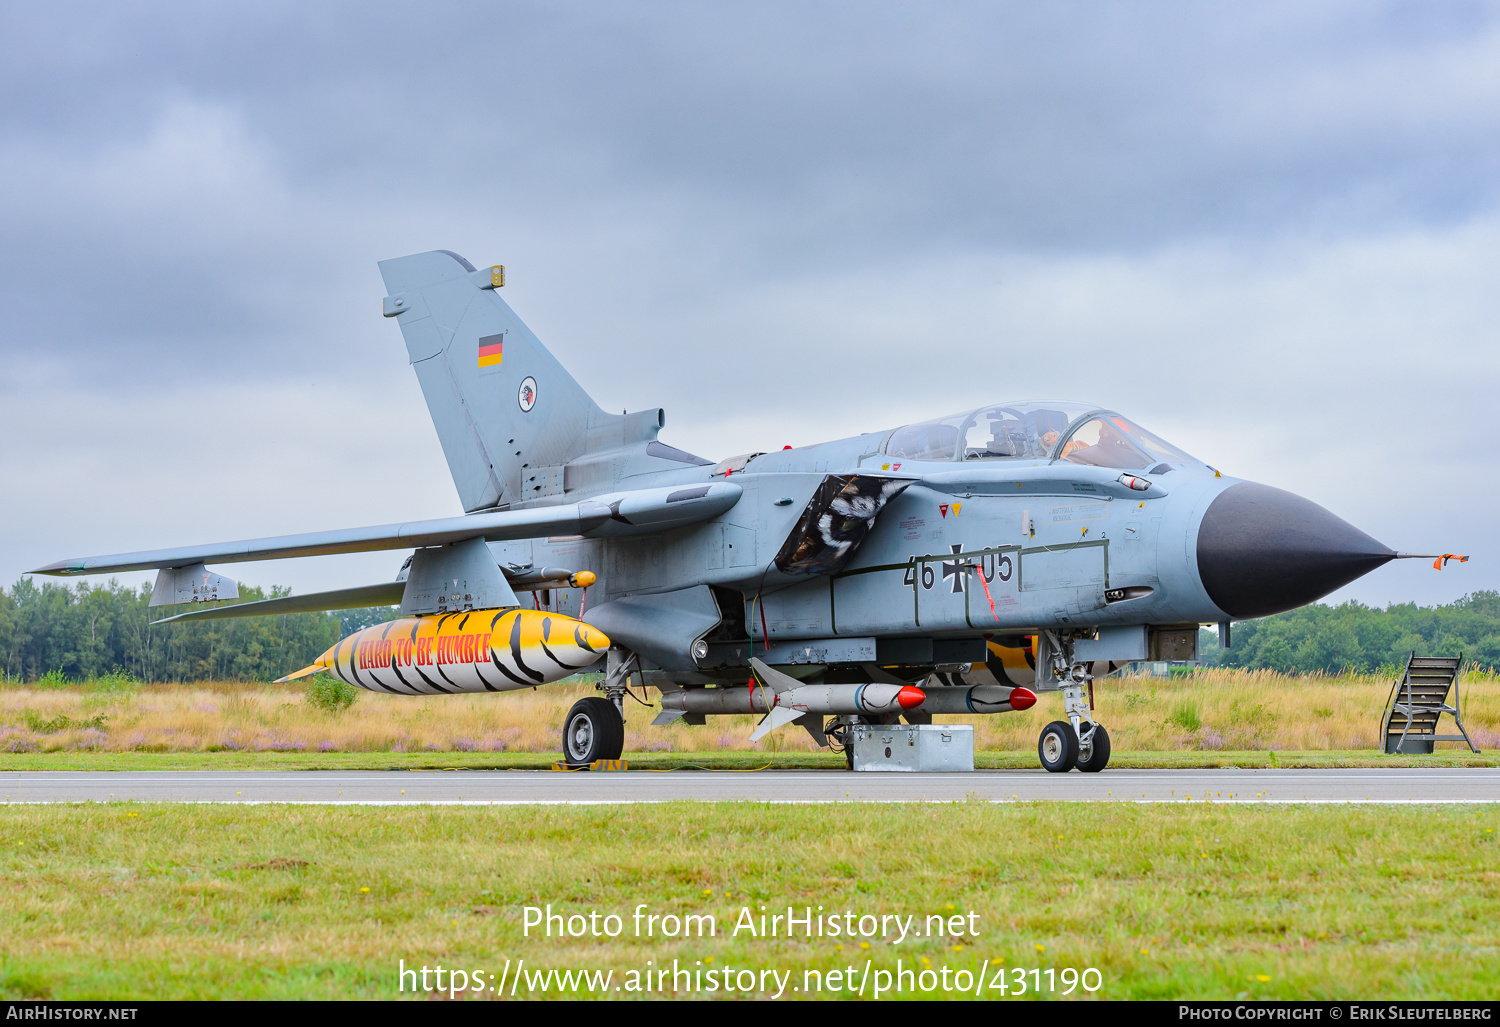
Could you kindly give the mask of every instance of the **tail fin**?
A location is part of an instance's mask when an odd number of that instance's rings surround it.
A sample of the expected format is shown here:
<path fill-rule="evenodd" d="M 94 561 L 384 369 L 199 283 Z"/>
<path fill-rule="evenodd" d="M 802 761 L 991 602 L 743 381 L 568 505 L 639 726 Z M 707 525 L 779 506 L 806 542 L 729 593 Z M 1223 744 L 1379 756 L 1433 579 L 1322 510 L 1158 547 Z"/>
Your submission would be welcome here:
<path fill-rule="evenodd" d="M 660 409 L 625 415 L 606 415 L 494 291 L 504 281 L 501 268 L 477 269 L 452 251 L 439 250 L 378 262 L 388 292 L 383 313 L 397 319 L 465 511 L 472 512 L 563 493 L 564 465 L 588 453 L 654 440 L 664 418 Z"/>

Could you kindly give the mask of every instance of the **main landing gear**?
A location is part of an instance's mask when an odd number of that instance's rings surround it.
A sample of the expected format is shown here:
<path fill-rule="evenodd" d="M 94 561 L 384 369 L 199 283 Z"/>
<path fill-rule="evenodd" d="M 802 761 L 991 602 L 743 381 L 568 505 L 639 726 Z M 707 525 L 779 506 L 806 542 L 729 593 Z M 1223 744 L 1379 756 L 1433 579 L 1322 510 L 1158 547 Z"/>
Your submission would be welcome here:
<path fill-rule="evenodd" d="M 564 721 L 563 738 L 564 761 L 571 766 L 587 766 L 597 760 L 619 759 L 623 750 L 624 736 L 624 723 L 618 709 L 604 697 L 592 696 L 579 700 L 569 711 Z"/>
<path fill-rule="evenodd" d="M 1072 640 L 1061 640 L 1049 632 L 1053 674 L 1061 682 L 1066 720 L 1053 721 L 1042 730 L 1038 743 L 1038 755 L 1045 770 L 1055 773 L 1065 773 L 1075 768 L 1086 773 L 1101 772 L 1107 765 L 1111 754 L 1110 739 L 1105 728 L 1092 719 L 1092 682 L 1091 665 L 1072 660 Z"/>
<path fill-rule="evenodd" d="M 622 756 L 624 741 L 623 699 L 634 658 L 612 648 L 608 653 L 606 680 L 599 687 L 606 695 L 582 698 L 572 706 L 564 720 L 562 743 L 564 761 L 571 766 L 586 766 L 598 760 L 617 760 Z"/>

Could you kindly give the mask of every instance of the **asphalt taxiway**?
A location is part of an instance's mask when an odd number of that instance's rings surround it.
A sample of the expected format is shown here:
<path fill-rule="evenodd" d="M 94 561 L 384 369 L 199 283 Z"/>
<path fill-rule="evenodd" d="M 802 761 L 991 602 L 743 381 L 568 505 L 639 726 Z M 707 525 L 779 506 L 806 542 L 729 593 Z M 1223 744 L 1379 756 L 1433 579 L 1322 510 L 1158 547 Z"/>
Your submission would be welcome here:
<path fill-rule="evenodd" d="M 386 804 L 580 804 L 682 801 L 841 802 L 1009 802 L 1047 800 L 1143 802 L 1323 803 L 1500 803 L 1500 768 L 1379 768 L 1375 769 L 1274 769 L 1110 770 L 1097 774 L 1051 775 L 1040 770 L 931 774 L 822 771 L 632 771 L 612 773 L 525 771 L 245 771 L 0 772 L 0 803 L 153 801 L 243 803 Z"/>

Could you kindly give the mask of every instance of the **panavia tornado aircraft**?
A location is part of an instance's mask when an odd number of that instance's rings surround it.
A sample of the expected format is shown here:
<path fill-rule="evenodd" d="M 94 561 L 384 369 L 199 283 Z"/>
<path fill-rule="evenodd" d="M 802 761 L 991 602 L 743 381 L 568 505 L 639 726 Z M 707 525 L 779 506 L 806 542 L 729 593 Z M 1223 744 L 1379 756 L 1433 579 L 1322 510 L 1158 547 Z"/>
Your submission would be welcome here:
<path fill-rule="evenodd" d="M 443 519 L 58 561 L 37 572 L 73 576 L 159 568 L 152 606 L 237 598 L 236 584 L 205 565 L 376 550 L 413 550 L 394 581 L 359 588 L 202 609 L 167 620 L 242 616 L 399 604 L 402 618 L 349 636 L 292 679 L 323 670 L 364 689 L 419 695 L 531 688 L 600 664 L 603 696 L 579 701 L 564 720 L 563 753 L 573 765 L 621 756 L 624 696 L 632 674 L 661 692 L 659 723 L 727 714 L 765 714 L 755 736 L 796 721 L 821 745 L 841 745 L 857 723 L 930 722 L 932 714 L 991 714 L 1031 707 L 1038 692 L 1061 691 L 1065 717 L 1042 730 L 1038 753 L 1047 771 L 1101 771 L 1110 759 L 1109 734 L 1093 717 L 1093 679 L 1128 661 L 1195 659 L 1200 623 L 1218 623 L 1220 644 L 1228 644 L 1230 623 L 1306 605 L 1400 555 L 1319 506 L 1282 490 L 1226 476 L 1114 411 L 1083 402 L 1009 402 L 820 444 L 707 461 L 659 441 L 665 411 L 606 414 L 498 296 L 503 267 L 477 268 L 448 250 L 383 261 L 384 315 L 398 323 L 466 513 Z"/>

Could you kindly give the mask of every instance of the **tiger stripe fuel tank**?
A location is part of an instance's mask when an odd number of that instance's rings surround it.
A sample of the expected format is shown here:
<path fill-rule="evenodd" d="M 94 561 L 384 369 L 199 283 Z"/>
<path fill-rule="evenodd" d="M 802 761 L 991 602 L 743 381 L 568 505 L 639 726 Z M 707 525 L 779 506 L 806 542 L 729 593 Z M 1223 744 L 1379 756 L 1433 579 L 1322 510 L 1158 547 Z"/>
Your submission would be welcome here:
<path fill-rule="evenodd" d="M 344 681 L 368 690 L 400 694 L 427 694 L 497 692 L 525 688 L 556 681 L 587 668 L 604 656 L 611 642 L 601 631 L 571 617 L 544 611 L 494 609 L 403 618 L 362 630 L 343 639 L 297 676 L 323 670 Z"/>

